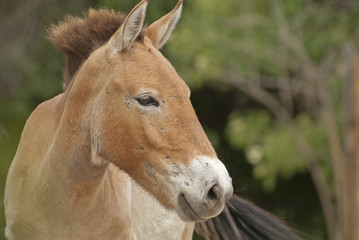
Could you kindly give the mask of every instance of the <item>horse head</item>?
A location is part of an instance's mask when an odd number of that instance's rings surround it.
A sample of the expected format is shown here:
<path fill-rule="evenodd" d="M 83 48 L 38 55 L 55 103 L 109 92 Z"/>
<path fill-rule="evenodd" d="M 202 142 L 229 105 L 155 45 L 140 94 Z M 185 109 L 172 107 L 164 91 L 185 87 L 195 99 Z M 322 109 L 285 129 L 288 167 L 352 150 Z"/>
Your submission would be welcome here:
<path fill-rule="evenodd" d="M 231 180 L 225 167 L 219 160 L 200 123 L 190 102 L 190 90 L 166 58 L 158 50 L 167 42 L 180 16 L 182 7 L 182 0 L 177 5 L 172 11 L 143 30 L 143 24 L 146 10 L 149 0 L 143 0 L 130 12 L 119 29 L 112 36 L 106 44 L 94 51 L 78 71 L 70 91 L 84 92 L 91 95 L 91 101 L 84 111 L 91 120 L 90 124 L 92 151 L 97 157 L 92 160 L 95 165 L 107 164 L 111 163 L 127 173 L 138 183 L 156 198 L 161 204 L 170 209 L 174 209 L 183 221 L 201 221 L 216 216 L 223 210 L 226 201 L 231 197 L 233 190 Z"/>

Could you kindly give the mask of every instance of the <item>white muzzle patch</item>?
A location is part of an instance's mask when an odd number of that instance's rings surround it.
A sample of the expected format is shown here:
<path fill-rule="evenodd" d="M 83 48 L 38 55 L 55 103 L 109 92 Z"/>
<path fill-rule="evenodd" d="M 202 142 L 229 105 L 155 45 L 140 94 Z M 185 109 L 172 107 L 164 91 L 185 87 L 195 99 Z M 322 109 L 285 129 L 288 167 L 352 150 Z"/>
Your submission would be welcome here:
<path fill-rule="evenodd" d="M 191 161 L 189 165 L 176 166 L 176 171 L 174 172 L 180 173 L 173 176 L 173 180 L 177 183 L 178 188 L 176 189 L 178 198 L 178 203 L 177 212 L 180 218 L 185 221 L 202 221 L 216 216 L 221 213 L 225 205 L 225 203 L 233 194 L 232 180 L 229 175 L 223 163 L 216 158 L 212 158 L 204 156 L 198 156 Z"/>

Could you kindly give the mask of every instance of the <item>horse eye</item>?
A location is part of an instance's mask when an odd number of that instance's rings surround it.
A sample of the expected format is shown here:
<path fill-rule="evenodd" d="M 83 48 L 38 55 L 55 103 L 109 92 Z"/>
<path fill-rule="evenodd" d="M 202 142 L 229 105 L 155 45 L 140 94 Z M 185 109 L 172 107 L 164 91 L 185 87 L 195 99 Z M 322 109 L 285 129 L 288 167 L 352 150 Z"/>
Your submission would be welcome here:
<path fill-rule="evenodd" d="M 153 106 L 157 107 L 159 106 L 159 102 L 151 96 L 149 95 L 143 95 L 145 96 L 141 96 L 137 98 L 136 99 L 139 104 L 146 107 L 149 106 Z"/>

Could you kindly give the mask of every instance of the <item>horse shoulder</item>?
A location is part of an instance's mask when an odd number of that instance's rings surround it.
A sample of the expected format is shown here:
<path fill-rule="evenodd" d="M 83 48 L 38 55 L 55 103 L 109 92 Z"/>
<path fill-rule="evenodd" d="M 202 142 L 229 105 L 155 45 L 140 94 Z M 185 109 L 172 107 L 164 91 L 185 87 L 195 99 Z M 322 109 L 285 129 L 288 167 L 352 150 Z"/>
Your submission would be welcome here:
<path fill-rule="evenodd" d="M 39 179 L 41 175 L 40 168 L 43 163 L 44 157 L 54 135 L 56 128 L 53 118 L 54 107 L 60 99 L 60 95 L 39 105 L 29 117 L 23 130 L 18 148 L 9 170 L 6 185 L 5 199 L 7 223 L 7 227 L 6 231 L 10 240 L 12 235 L 17 236 L 22 234 L 29 236 L 31 232 L 38 237 L 35 239 L 41 239 L 41 232 L 45 231 L 46 224 L 38 221 L 41 213 L 37 211 L 35 202 L 41 203 L 41 197 L 39 191 Z M 25 231 L 23 234 L 21 231 Z"/>

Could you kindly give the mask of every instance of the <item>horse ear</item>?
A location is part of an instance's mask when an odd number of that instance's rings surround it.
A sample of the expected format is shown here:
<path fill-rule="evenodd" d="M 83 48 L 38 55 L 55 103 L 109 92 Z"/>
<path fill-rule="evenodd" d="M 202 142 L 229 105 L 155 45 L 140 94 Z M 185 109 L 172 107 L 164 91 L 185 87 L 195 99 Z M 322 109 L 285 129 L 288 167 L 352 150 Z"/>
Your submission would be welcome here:
<path fill-rule="evenodd" d="M 116 52 L 121 51 L 125 51 L 131 48 L 134 42 L 138 36 L 142 29 L 146 11 L 149 0 L 143 0 L 135 6 L 131 11 L 126 18 L 124 22 L 118 30 L 114 34 L 110 39 L 107 45 L 107 52 L 111 55 Z"/>
<path fill-rule="evenodd" d="M 168 40 L 178 21 L 180 17 L 182 9 L 182 4 L 183 0 L 179 0 L 179 1 L 174 9 L 169 13 L 149 26 L 145 36 L 149 37 L 153 44 L 157 49 L 160 49 Z"/>

